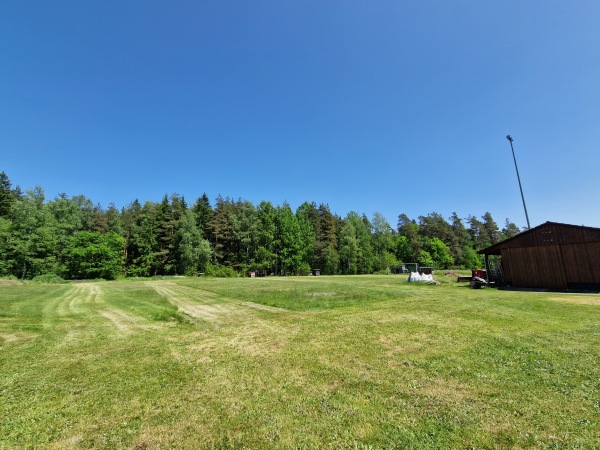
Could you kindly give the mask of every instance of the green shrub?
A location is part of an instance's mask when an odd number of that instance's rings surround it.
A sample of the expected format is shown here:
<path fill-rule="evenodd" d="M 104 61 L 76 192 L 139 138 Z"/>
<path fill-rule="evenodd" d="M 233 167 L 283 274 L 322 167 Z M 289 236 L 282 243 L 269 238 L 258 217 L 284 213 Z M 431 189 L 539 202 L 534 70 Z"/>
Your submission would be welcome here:
<path fill-rule="evenodd" d="M 311 269 L 309 264 L 307 263 L 303 263 L 299 266 L 297 274 L 299 275 L 306 276 L 310 274 L 311 273 Z"/>
<path fill-rule="evenodd" d="M 4 280 L 8 280 L 15 281 L 19 279 L 16 276 L 12 275 L 8 275 L 4 276 L 1 276 L 0 279 Z"/>
<path fill-rule="evenodd" d="M 44 275 L 39 275 L 33 278 L 31 281 L 37 283 L 60 284 L 64 284 L 69 282 L 65 280 L 59 276 L 55 274 L 42 274 Z"/>
<path fill-rule="evenodd" d="M 230 267 L 222 266 L 217 264 L 213 265 L 214 264 L 208 264 L 205 271 L 205 275 L 210 277 L 225 278 L 230 278 L 237 277 L 238 273 L 234 269 Z"/>

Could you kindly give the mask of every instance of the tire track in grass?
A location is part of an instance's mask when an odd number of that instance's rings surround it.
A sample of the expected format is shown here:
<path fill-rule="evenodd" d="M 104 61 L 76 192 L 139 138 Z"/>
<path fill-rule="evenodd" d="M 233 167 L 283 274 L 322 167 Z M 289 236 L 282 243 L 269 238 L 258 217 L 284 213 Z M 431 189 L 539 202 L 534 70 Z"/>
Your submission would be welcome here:
<path fill-rule="evenodd" d="M 150 328 L 156 328 L 148 320 L 140 316 L 136 316 L 107 304 L 104 291 L 98 283 L 79 283 L 73 285 L 63 294 L 45 308 L 45 315 L 49 323 L 56 323 L 56 319 L 62 319 L 75 320 L 80 330 L 70 329 L 67 333 L 67 339 L 76 337 L 83 333 L 85 328 L 81 326 L 87 322 L 96 323 L 99 318 L 103 319 L 117 335 L 128 336 L 140 331 Z"/>
<path fill-rule="evenodd" d="M 226 298 L 210 292 L 188 287 L 165 281 L 155 281 L 146 283 L 193 320 L 198 320 L 213 324 L 220 332 L 212 338 L 220 340 L 222 344 L 236 349 L 242 353 L 251 356 L 259 356 L 283 349 L 293 335 L 300 331 L 300 327 L 297 323 L 291 324 L 287 321 L 287 310 Z M 189 351 L 204 354 L 206 350 L 206 342 L 200 344 L 196 343 L 189 347 Z"/>
<path fill-rule="evenodd" d="M 136 322 L 136 320 L 129 314 L 122 311 L 110 310 L 100 310 L 99 313 L 100 316 L 109 321 L 110 325 L 121 335 L 129 336 L 133 334 L 138 330 L 135 329 L 142 328 Z"/>
<path fill-rule="evenodd" d="M 76 299 L 79 294 L 79 289 L 77 285 L 71 285 L 67 291 L 56 299 L 56 301 L 48 304 L 44 310 L 45 315 L 50 318 L 57 316 L 61 318 L 67 317 L 73 315 L 72 304 Z"/>
<path fill-rule="evenodd" d="M 247 316 L 262 311 L 277 313 L 285 312 L 287 310 L 258 304 L 250 302 L 237 301 L 223 297 L 211 292 L 178 285 L 170 282 L 158 281 L 160 282 L 148 282 L 149 285 L 170 302 L 176 306 L 183 312 L 191 317 L 211 322 L 222 322 L 241 316 L 239 315 Z"/>
<path fill-rule="evenodd" d="M 122 336 L 130 336 L 137 333 L 151 328 L 155 329 L 160 327 L 152 324 L 144 317 L 127 312 L 107 303 L 105 297 L 105 292 L 100 285 L 93 283 L 82 285 L 86 291 L 82 301 L 82 303 L 88 306 L 88 314 L 93 313 L 96 317 L 99 316 L 106 320 L 116 334 Z"/>
<path fill-rule="evenodd" d="M 191 318 L 216 323 L 221 322 L 228 316 L 232 316 L 236 312 L 228 302 L 220 302 L 218 297 L 212 293 L 199 292 L 194 289 L 178 286 L 172 283 L 166 282 L 149 282 L 148 285 L 174 305 L 182 312 Z"/>

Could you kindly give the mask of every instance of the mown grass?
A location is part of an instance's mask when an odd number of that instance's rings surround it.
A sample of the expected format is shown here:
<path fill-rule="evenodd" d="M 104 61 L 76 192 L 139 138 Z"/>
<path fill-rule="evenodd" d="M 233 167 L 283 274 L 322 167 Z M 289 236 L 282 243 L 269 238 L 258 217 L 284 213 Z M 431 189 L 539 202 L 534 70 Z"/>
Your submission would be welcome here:
<path fill-rule="evenodd" d="M 564 448 L 600 448 L 600 310 L 599 297 L 469 289 L 441 276 L 442 286 L 410 285 L 400 276 L 145 280 L 60 285 L 0 285 L 0 448 Z"/>

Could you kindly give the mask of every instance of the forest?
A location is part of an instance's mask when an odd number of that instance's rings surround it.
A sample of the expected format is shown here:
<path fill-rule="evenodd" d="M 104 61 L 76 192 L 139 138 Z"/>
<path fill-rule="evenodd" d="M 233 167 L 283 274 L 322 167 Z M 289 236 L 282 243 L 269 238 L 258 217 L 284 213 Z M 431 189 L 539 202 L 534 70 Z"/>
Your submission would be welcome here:
<path fill-rule="evenodd" d="M 38 186 L 23 192 L 20 187 L 13 187 L 7 173 L 0 172 L 0 276 L 27 279 L 51 275 L 69 279 L 115 279 L 119 277 L 142 277 L 176 275 L 236 276 L 251 271 L 269 275 L 309 275 L 311 268 L 319 268 L 324 275 L 386 273 L 396 264 L 414 262 L 439 269 L 480 267 L 482 263 L 477 250 L 516 235 L 521 230 L 507 218 L 501 230 L 490 213 L 461 219 L 455 212 L 447 219 L 435 212 L 412 219 L 402 212 L 394 229 L 379 212 L 370 217 L 353 211 L 342 217 L 332 212 L 327 204 L 304 202 L 294 212 L 288 203 L 279 206 L 263 200 L 257 206 L 246 200 L 217 197 L 213 205 L 205 193 L 190 204 L 179 194 L 165 195 L 160 202 L 135 200 L 119 210 L 112 204 L 105 208 L 82 195 L 68 196 L 62 193 L 52 200 L 46 200 L 43 188 Z"/>

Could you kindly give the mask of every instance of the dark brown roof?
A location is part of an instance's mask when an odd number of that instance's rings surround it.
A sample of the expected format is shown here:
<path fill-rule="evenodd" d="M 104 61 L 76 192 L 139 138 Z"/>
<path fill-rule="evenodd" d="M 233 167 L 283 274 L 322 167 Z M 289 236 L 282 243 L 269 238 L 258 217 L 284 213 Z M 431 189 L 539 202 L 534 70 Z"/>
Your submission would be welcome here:
<path fill-rule="evenodd" d="M 520 233 L 513 237 L 478 251 L 479 254 L 500 255 L 500 250 L 506 248 L 516 248 L 578 243 L 593 242 L 600 242 L 600 228 L 573 225 L 547 221 L 547 222 Z"/>

